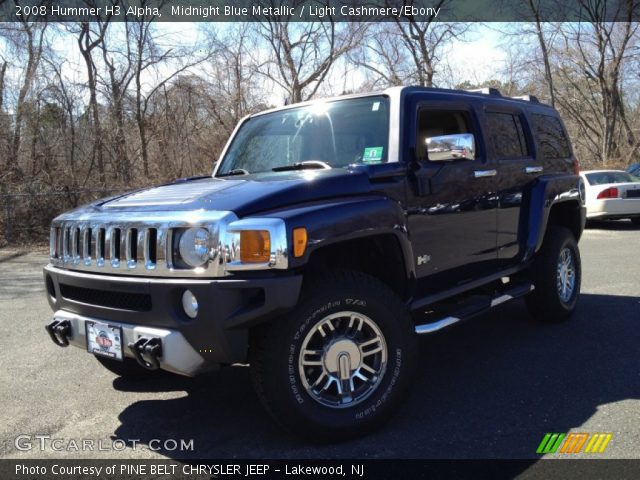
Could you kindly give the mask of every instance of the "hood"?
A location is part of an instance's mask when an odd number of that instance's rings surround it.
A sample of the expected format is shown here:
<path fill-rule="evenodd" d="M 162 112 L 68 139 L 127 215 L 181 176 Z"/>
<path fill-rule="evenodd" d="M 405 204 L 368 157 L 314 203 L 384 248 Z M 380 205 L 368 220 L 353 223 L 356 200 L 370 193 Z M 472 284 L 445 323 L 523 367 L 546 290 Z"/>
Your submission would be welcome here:
<path fill-rule="evenodd" d="M 223 210 L 232 211 L 241 217 L 286 206 L 331 198 L 365 194 L 371 192 L 371 184 L 366 171 L 341 169 L 312 170 L 255 174 L 238 177 L 208 178 L 184 181 L 140 190 L 93 203 L 89 208 L 103 212 L 136 211 L 152 210 L 157 211 L 188 210 Z"/>

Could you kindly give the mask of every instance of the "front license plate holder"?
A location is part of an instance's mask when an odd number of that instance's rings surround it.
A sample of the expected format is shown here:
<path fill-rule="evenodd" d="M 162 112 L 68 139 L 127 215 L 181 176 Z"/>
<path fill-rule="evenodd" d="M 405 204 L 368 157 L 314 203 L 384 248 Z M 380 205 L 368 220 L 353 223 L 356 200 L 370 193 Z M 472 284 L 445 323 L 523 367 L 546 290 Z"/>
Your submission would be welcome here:
<path fill-rule="evenodd" d="M 87 321 L 85 324 L 87 347 L 87 352 L 97 355 L 121 361 L 123 361 L 122 336 L 122 327 L 111 325 L 110 324 L 91 321 Z"/>

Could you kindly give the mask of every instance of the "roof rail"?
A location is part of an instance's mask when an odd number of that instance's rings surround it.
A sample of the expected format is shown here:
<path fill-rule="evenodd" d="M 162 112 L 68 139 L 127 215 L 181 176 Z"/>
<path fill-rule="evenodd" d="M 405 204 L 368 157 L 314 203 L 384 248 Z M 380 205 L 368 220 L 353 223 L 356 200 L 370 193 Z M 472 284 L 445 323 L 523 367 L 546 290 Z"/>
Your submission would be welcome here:
<path fill-rule="evenodd" d="M 534 103 L 540 103 L 539 99 L 536 96 L 532 95 L 521 95 L 523 96 L 518 96 L 510 97 L 517 100 L 521 100 L 528 101 Z"/>
<path fill-rule="evenodd" d="M 465 90 L 466 92 L 473 93 L 479 93 L 487 95 L 498 96 L 502 96 L 499 90 L 495 88 L 491 88 L 485 87 L 486 88 L 470 89 Z"/>

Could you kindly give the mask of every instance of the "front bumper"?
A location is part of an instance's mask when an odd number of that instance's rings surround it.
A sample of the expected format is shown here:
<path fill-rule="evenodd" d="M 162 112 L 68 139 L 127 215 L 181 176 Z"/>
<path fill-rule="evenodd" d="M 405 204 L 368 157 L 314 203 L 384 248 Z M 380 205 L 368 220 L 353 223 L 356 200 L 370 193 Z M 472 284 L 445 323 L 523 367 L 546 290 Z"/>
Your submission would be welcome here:
<path fill-rule="evenodd" d="M 125 356 L 133 358 L 133 353 L 127 346 L 127 342 L 133 342 L 142 335 L 157 337 L 163 339 L 163 355 L 160 362 L 161 368 L 187 375 L 193 375 L 216 365 L 247 362 L 248 332 L 251 327 L 265 321 L 278 317 L 296 305 L 302 284 L 302 277 L 298 275 L 276 275 L 245 279 L 226 278 L 222 279 L 194 280 L 114 276 L 82 273 L 62 269 L 49 265 L 43 270 L 48 300 L 56 318 L 69 319 L 72 327 L 69 343 L 86 349 L 84 324 L 88 319 L 123 326 Z M 182 295 L 187 288 L 194 293 L 199 303 L 198 316 L 193 320 L 184 313 L 181 302 Z"/>

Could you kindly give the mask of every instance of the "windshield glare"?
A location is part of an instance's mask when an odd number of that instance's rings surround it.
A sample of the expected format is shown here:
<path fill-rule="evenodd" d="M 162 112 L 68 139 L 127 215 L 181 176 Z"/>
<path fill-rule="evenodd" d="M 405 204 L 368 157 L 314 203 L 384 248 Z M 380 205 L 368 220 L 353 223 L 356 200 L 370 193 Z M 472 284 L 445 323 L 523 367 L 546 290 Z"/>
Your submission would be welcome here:
<path fill-rule="evenodd" d="M 260 115 L 247 121 L 238 131 L 219 168 L 218 175 L 223 175 L 240 169 L 250 173 L 269 172 L 276 168 L 312 161 L 324 162 L 333 168 L 344 167 L 351 164 L 374 164 L 387 162 L 389 121 L 388 97 L 376 96 L 327 102 Z"/>

